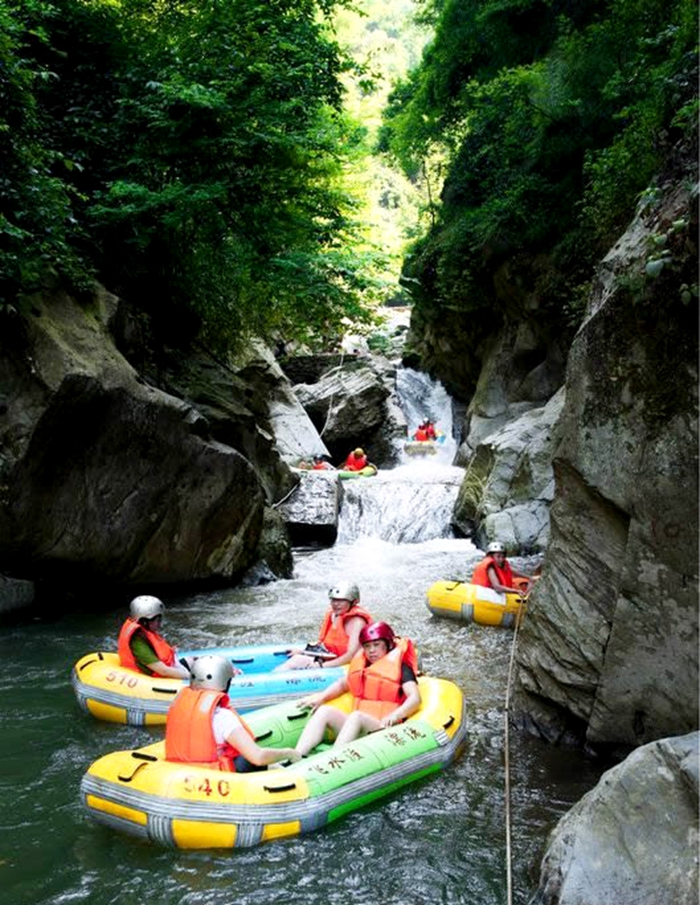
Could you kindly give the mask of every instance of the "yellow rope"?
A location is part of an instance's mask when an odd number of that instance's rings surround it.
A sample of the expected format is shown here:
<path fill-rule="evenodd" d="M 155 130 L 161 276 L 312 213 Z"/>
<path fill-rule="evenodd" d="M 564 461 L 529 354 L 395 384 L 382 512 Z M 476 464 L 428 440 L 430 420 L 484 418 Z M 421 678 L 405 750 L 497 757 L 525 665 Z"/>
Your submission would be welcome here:
<path fill-rule="evenodd" d="M 510 785 L 509 721 L 510 699 L 515 653 L 518 633 L 527 598 L 523 596 L 521 606 L 517 614 L 511 651 L 506 690 L 504 717 L 504 757 L 505 779 L 505 813 L 506 835 L 506 869 L 507 891 L 507 905 L 512 905 L 512 879 L 511 826 Z"/>

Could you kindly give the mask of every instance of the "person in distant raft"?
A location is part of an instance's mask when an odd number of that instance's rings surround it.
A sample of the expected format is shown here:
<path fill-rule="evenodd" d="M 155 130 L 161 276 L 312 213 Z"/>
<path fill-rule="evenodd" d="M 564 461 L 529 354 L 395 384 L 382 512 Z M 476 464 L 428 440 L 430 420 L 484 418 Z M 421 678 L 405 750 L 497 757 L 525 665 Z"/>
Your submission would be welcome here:
<path fill-rule="evenodd" d="M 165 737 L 165 759 L 172 762 L 203 764 L 223 771 L 248 772 L 266 769 L 268 765 L 284 760 L 299 761 L 300 755 L 292 748 L 277 749 L 258 746 L 249 728 L 231 705 L 227 694 L 234 671 L 231 663 L 226 658 L 215 655 L 204 655 L 193 662 L 190 684 L 181 690 L 171 705 L 167 715 Z"/>
<path fill-rule="evenodd" d="M 315 667 L 330 667 L 341 666 L 349 662 L 360 647 L 359 636 L 363 627 L 373 621 L 373 617 L 360 606 L 360 590 L 355 582 L 342 582 L 330 588 L 328 593 L 330 604 L 319 631 L 318 642 L 307 646 L 306 650 L 291 650 L 289 659 L 275 669 L 276 672 L 292 669 L 303 669 Z"/>
<path fill-rule="evenodd" d="M 369 463 L 365 453 L 363 449 L 358 447 L 349 454 L 342 468 L 349 471 L 360 471 L 368 465 Z"/>
<path fill-rule="evenodd" d="M 165 639 L 160 632 L 165 608 L 159 598 L 148 595 L 141 595 L 133 599 L 130 604 L 130 614 L 122 626 L 118 638 L 118 651 L 120 662 L 123 667 L 147 674 L 171 678 L 189 678 L 189 671 L 186 665 L 177 661 L 175 649 Z"/>
<path fill-rule="evenodd" d="M 488 545 L 486 552 L 486 557 L 477 564 L 471 578 L 472 584 L 490 588 L 500 593 L 505 593 L 520 590 L 527 594 L 532 584 L 532 577 L 513 569 L 506 558 L 506 548 L 501 542 L 493 542 Z M 515 587 L 514 578 L 524 579 L 526 583 L 525 587 Z"/>
<path fill-rule="evenodd" d="M 398 638 L 386 622 L 376 622 L 364 628 L 360 634 L 361 649 L 353 657 L 347 674 L 320 693 L 308 697 L 299 702 L 299 708 L 311 708 L 314 712 L 297 742 L 296 749 L 302 756 L 308 755 L 323 739 L 327 728 L 336 734 L 334 745 L 341 745 L 368 733 L 396 725 L 417 711 L 422 703 L 417 678 L 417 657 L 412 641 Z M 353 695 L 353 711 L 348 714 L 334 706 L 325 703 L 348 691 Z"/>

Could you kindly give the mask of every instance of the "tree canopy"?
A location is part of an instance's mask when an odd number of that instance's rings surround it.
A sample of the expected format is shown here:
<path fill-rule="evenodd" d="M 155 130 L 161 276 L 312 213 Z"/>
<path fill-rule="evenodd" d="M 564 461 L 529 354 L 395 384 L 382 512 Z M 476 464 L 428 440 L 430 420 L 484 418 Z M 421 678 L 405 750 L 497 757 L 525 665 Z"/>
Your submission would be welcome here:
<path fill-rule="evenodd" d="M 367 254 L 357 254 L 353 246 L 356 201 L 343 185 L 343 166 L 360 148 L 359 128 L 343 113 L 341 77 L 353 64 L 333 38 L 327 22 L 338 3 L 331 0 L 64 0 L 9 0 L 0 11 L 0 151 L 3 157 L 0 262 L 5 303 L 40 285 L 48 269 L 78 287 L 96 275 L 113 290 L 141 300 L 150 310 L 168 317 L 181 311 L 196 312 L 210 341 L 225 342 L 250 333 L 318 334 L 345 318 L 368 319 L 363 300 L 371 289 Z"/>
<path fill-rule="evenodd" d="M 419 65 L 395 90 L 388 103 L 379 145 L 415 177 L 439 153 L 446 162 L 446 173 L 433 228 L 412 247 L 403 272 L 418 304 L 468 311 L 493 304 L 492 275 L 499 264 L 515 255 L 549 253 L 569 279 L 569 299 L 576 297 L 575 281 L 589 277 L 593 262 L 626 224 L 640 195 L 658 169 L 671 141 L 697 119 L 697 4 L 689 0 L 423 0 L 422 15 L 436 29 Z"/>

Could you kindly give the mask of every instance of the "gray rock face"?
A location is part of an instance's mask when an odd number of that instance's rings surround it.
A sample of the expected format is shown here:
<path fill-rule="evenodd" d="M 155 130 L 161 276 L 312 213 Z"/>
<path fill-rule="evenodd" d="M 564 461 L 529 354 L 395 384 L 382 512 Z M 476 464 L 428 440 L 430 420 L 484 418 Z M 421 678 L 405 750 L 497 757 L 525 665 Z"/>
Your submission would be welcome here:
<path fill-rule="evenodd" d="M 604 774 L 596 787 L 579 801 L 558 824 L 550 838 L 542 864 L 539 889 L 531 905 L 698 905 L 698 732 L 681 737 L 664 739 L 638 748 L 623 762 Z"/>
<path fill-rule="evenodd" d="M 517 418 L 505 418 L 503 426 L 497 429 L 491 428 L 477 444 L 469 463 L 452 518 L 464 533 L 469 533 L 470 526 L 479 526 L 479 534 L 484 542 L 497 539 L 506 544 L 510 552 L 541 552 L 546 548 L 549 538 L 549 509 L 554 493 L 554 477 L 552 459 L 557 424 L 564 402 L 564 393 L 562 389 L 544 406 L 526 411 Z"/>
<path fill-rule="evenodd" d="M 311 384 L 297 384 L 294 388 L 297 398 L 308 413 L 337 463 L 342 462 L 352 448 L 359 446 L 365 449 L 370 460 L 380 465 L 392 463 L 396 456 L 395 440 L 406 436 L 406 425 L 395 395 L 395 369 L 375 357 L 367 356 L 360 358 L 348 358 L 342 364 L 322 373 L 318 380 Z"/>
<path fill-rule="evenodd" d="M 279 505 L 279 512 L 284 519 L 293 542 L 297 544 L 317 542 L 333 544 L 337 536 L 342 485 L 335 471 L 314 471 L 296 470 L 299 482 L 295 490 Z"/>
<path fill-rule="evenodd" d="M 561 439 L 554 462 L 556 494 L 551 513 L 551 542 L 520 640 L 517 702 L 523 715 L 545 735 L 556 738 L 577 723 L 588 744 L 619 746 L 623 751 L 658 738 L 695 730 L 698 724 L 698 613 L 697 310 L 685 304 L 679 287 L 697 274 L 697 204 L 683 183 L 667 190 L 661 207 L 641 215 L 606 258 L 588 315 L 574 342 L 567 371 L 566 402 L 560 423 Z M 666 247 L 671 261 L 654 281 L 644 275 L 654 235 L 670 234 Z"/>
<path fill-rule="evenodd" d="M 262 527 L 265 497 L 254 468 L 241 453 L 211 437 L 209 422 L 190 404 L 144 383 L 116 349 L 107 330 L 118 300 L 101 291 L 86 308 L 65 296 L 32 300 L 32 314 L 7 326 L 0 335 L 0 374 L 6 399 L 0 418 L 2 492 L 0 496 L 0 565 L 13 577 L 81 582 L 91 578 L 131 584 L 163 583 L 230 578 L 253 562 Z"/>

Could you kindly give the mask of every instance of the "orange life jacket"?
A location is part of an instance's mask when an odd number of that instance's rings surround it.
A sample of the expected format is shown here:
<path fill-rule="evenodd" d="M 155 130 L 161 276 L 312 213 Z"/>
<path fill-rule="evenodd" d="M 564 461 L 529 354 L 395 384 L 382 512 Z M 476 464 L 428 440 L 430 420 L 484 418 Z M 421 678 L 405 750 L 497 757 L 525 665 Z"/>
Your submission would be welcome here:
<path fill-rule="evenodd" d="M 333 652 L 337 657 L 347 652 L 349 639 L 345 627 L 347 620 L 356 617 L 362 618 L 367 625 L 374 621 L 373 617 L 365 610 L 359 606 L 355 605 L 333 622 L 332 617 L 333 613 L 332 609 L 327 610 L 319 632 L 319 642 L 325 645 L 327 649 Z"/>
<path fill-rule="evenodd" d="M 427 439 L 436 439 L 436 432 L 435 428 L 433 424 L 429 423 L 426 428 Z"/>
<path fill-rule="evenodd" d="M 167 666 L 173 666 L 175 662 L 175 650 L 160 634 L 148 630 L 137 621 L 129 616 L 123 624 L 118 637 L 118 652 L 121 666 L 140 672 L 144 672 L 144 668 L 139 665 L 134 656 L 130 646 L 131 640 L 136 633 L 140 633 L 146 639 L 153 649 L 158 659 Z M 148 670 L 148 674 L 154 675 L 152 671 Z"/>
<path fill-rule="evenodd" d="M 360 471 L 368 465 L 368 461 L 366 456 L 359 457 L 355 457 L 354 453 L 350 453 L 347 458 L 344 466 L 346 470 L 356 471 Z"/>
<path fill-rule="evenodd" d="M 349 689 L 354 699 L 354 709 L 364 712 L 380 720 L 394 710 L 405 699 L 401 679 L 402 666 L 404 662 L 417 672 L 417 656 L 412 642 L 408 639 L 398 639 L 395 647 L 384 656 L 369 666 L 363 650 L 358 651 L 350 663 L 347 679 Z"/>
<path fill-rule="evenodd" d="M 241 753 L 226 741 L 221 745 L 216 744 L 212 723 L 214 712 L 219 705 L 230 710 L 238 717 L 242 726 L 254 741 L 254 734 L 237 713 L 230 705 L 228 695 L 222 692 L 206 689 L 194 689 L 188 686 L 182 689 L 173 702 L 167 714 L 165 738 L 165 752 L 166 760 L 176 762 L 204 764 L 213 768 L 228 771 L 235 771 L 234 759 Z"/>
<path fill-rule="evenodd" d="M 491 588 L 492 586 L 488 576 L 488 568 L 493 567 L 496 573 L 499 583 L 505 587 L 514 588 L 512 570 L 510 565 L 506 560 L 502 568 L 497 565 L 492 556 L 486 556 L 483 560 L 478 563 L 473 572 L 470 583 L 481 586 Z"/>
<path fill-rule="evenodd" d="M 426 430 L 418 427 L 414 434 L 414 440 L 424 442 L 429 439 L 428 434 Z"/>

